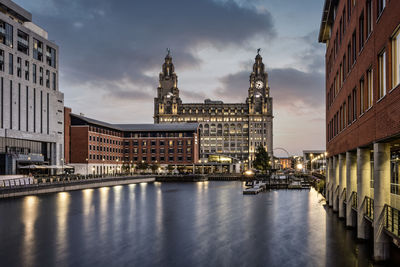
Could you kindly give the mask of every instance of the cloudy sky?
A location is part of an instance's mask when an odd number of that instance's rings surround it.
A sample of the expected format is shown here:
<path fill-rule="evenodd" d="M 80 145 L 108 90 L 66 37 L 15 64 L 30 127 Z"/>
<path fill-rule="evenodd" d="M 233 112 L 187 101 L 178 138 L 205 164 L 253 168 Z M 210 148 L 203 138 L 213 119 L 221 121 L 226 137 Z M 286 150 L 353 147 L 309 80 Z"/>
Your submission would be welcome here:
<path fill-rule="evenodd" d="M 153 99 L 156 95 L 158 77 L 167 47 L 171 48 L 181 96 L 183 102 L 201 102 L 206 98 L 222 100 L 226 102 L 244 102 L 247 95 L 249 77 L 257 48 L 262 48 L 261 54 L 269 74 L 269 83 L 274 101 L 274 147 L 285 148 L 291 154 L 300 154 L 303 149 L 321 149 L 325 148 L 324 111 L 324 46 L 317 42 L 319 27 L 324 0 L 147 0 L 13 0 L 32 13 L 34 22 L 49 32 L 49 39 L 54 41 L 60 46 L 60 89 L 65 93 L 65 104 L 72 108 L 73 112 L 113 123 L 153 123 Z M 276 155 L 286 155 L 277 149 Z"/>

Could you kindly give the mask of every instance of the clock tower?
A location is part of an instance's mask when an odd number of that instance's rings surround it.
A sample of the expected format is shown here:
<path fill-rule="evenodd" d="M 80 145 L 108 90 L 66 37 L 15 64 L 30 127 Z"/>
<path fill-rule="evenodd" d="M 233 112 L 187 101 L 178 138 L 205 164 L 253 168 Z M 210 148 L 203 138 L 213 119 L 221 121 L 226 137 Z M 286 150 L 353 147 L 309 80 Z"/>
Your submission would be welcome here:
<path fill-rule="evenodd" d="M 273 119 L 272 106 L 272 99 L 270 96 L 270 89 L 268 83 L 268 75 L 265 69 L 265 67 L 260 54 L 260 50 L 258 48 L 249 81 L 250 82 L 250 86 L 248 90 L 248 96 L 246 102 L 248 105 L 248 111 L 250 132 L 249 139 L 249 156 L 251 161 L 254 160 L 254 154 L 258 146 L 264 146 L 272 160 L 273 154 L 272 152 L 273 148 L 272 123 Z"/>
<path fill-rule="evenodd" d="M 250 76 L 250 86 L 248 91 L 248 95 L 247 102 L 249 106 L 249 114 L 268 114 L 268 105 L 269 91 L 270 89 L 268 85 L 268 75 L 265 69 L 264 63 L 262 62 L 262 58 L 260 54 L 259 55 L 260 50 L 259 48 L 255 59 L 255 63 L 253 65 L 253 70 Z"/>
<path fill-rule="evenodd" d="M 174 66 L 172 62 L 172 58 L 169 49 L 167 49 L 167 53 L 164 64 L 162 66 L 162 70 L 159 76 L 159 85 L 157 89 L 157 96 L 154 100 L 154 123 L 160 123 L 161 117 L 165 116 L 168 122 L 172 122 L 177 120 L 179 107 L 182 103 L 182 102 L 179 96 L 179 90 L 177 86 L 178 78 L 174 70 Z"/>

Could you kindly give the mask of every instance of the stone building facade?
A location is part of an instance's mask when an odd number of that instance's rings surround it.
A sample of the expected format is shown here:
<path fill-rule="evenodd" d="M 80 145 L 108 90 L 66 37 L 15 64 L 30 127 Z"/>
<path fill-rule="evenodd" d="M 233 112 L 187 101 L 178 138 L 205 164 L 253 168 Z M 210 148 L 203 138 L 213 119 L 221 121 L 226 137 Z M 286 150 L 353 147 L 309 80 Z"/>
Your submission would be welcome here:
<path fill-rule="evenodd" d="M 58 79 L 58 46 L 49 40 L 47 32 L 32 22 L 32 14 L 10 0 L 0 0 L 0 174 L 18 174 L 22 165 L 37 164 L 61 165 L 63 160 L 63 93 L 59 92 Z"/>
<path fill-rule="evenodd" d="M 175 72 L 170 53 L 168 53 L 162 66 L 162 70 L 159 76 L 159 85 L 157 89 L 157 96 L 154 100 L 154 122 L 162 124 L 169 123 L 182 123 L 195 122 L 199 123 L 201 140 L 200 141 L 200 155 L 202 160 L 206 160 L 212 155 L 224 155 L 238 161 L 251 164 L 256 148 L 262 144 L 272 157 L 273 145 L 273 107 L 268 84 L 268 76 L 263 63 L 261 55 L 257 53 L 249 81 L 248 96 L 244 103 L 224 103 L 221 101 L 214 101 L 207 99 L 202 103 L 183 103 L 179 95 L 178 82 L 178 78 Z"/>

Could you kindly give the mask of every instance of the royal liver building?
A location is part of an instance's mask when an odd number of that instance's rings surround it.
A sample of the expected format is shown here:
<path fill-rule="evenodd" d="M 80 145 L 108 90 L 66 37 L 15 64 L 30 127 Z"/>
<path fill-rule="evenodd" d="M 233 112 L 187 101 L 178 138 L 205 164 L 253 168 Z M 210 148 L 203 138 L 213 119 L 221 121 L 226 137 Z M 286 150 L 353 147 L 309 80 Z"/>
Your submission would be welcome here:
<path fill-rule="evenodd" d="M 221 101 L 212 101 L 207 99 L 202 103 L 187 103 L 183 104 L 179 95 L 178 82 L 171 56 L 168 52 L 159 77 L 159 83 L 157 96 L 154 100 L 155 107 L 154 114 L 154 123 L 198 122 L 200 129 L 200 158 L 206 159 L 213 155 L 224 155 L 243 162 L 249 161 L 250 166 L 254 156 L 254 152 L 259 145 L 263 145 L 272 157 L 273 139 L 273 120 L 272 99 L 270 96 L 270 89 L 268 85 L 268 75 L 263 64 L 261 55 L 257 53 L 249 81 L 248 97 L 244 103 L 224 103 Z"/>

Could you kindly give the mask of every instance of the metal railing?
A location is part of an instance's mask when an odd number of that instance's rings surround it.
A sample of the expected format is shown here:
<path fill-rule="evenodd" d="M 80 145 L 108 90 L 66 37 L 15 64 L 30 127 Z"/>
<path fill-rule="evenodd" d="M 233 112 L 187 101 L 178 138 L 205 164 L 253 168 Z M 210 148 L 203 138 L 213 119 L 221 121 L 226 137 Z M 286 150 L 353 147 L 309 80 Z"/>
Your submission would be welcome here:
<path fill-rule="evenodd" d="M 353 207 L 356 211 L 358 207 L 358 201 L 357 192 L 353 191 L 351 195 L 351 203 L 352 209 Z"/>
<path fill-rule="evenodd" d="M 384 228 L 391 233 L 398 237 L 400 237 L 400 227 L 399 229 L 400 221 L 400 211 L 388 205 L 385 205 L 385 210 L 384 208 L 385 214 L 385 221 Z"/>
<path fill-rule="evenodd" d="M 365 199 L 365 206 L 364 215 L 369 219 L 372 221 L 373 221 L 374 217 L 374 199 L 371 198 L 366 196 Z"/>

